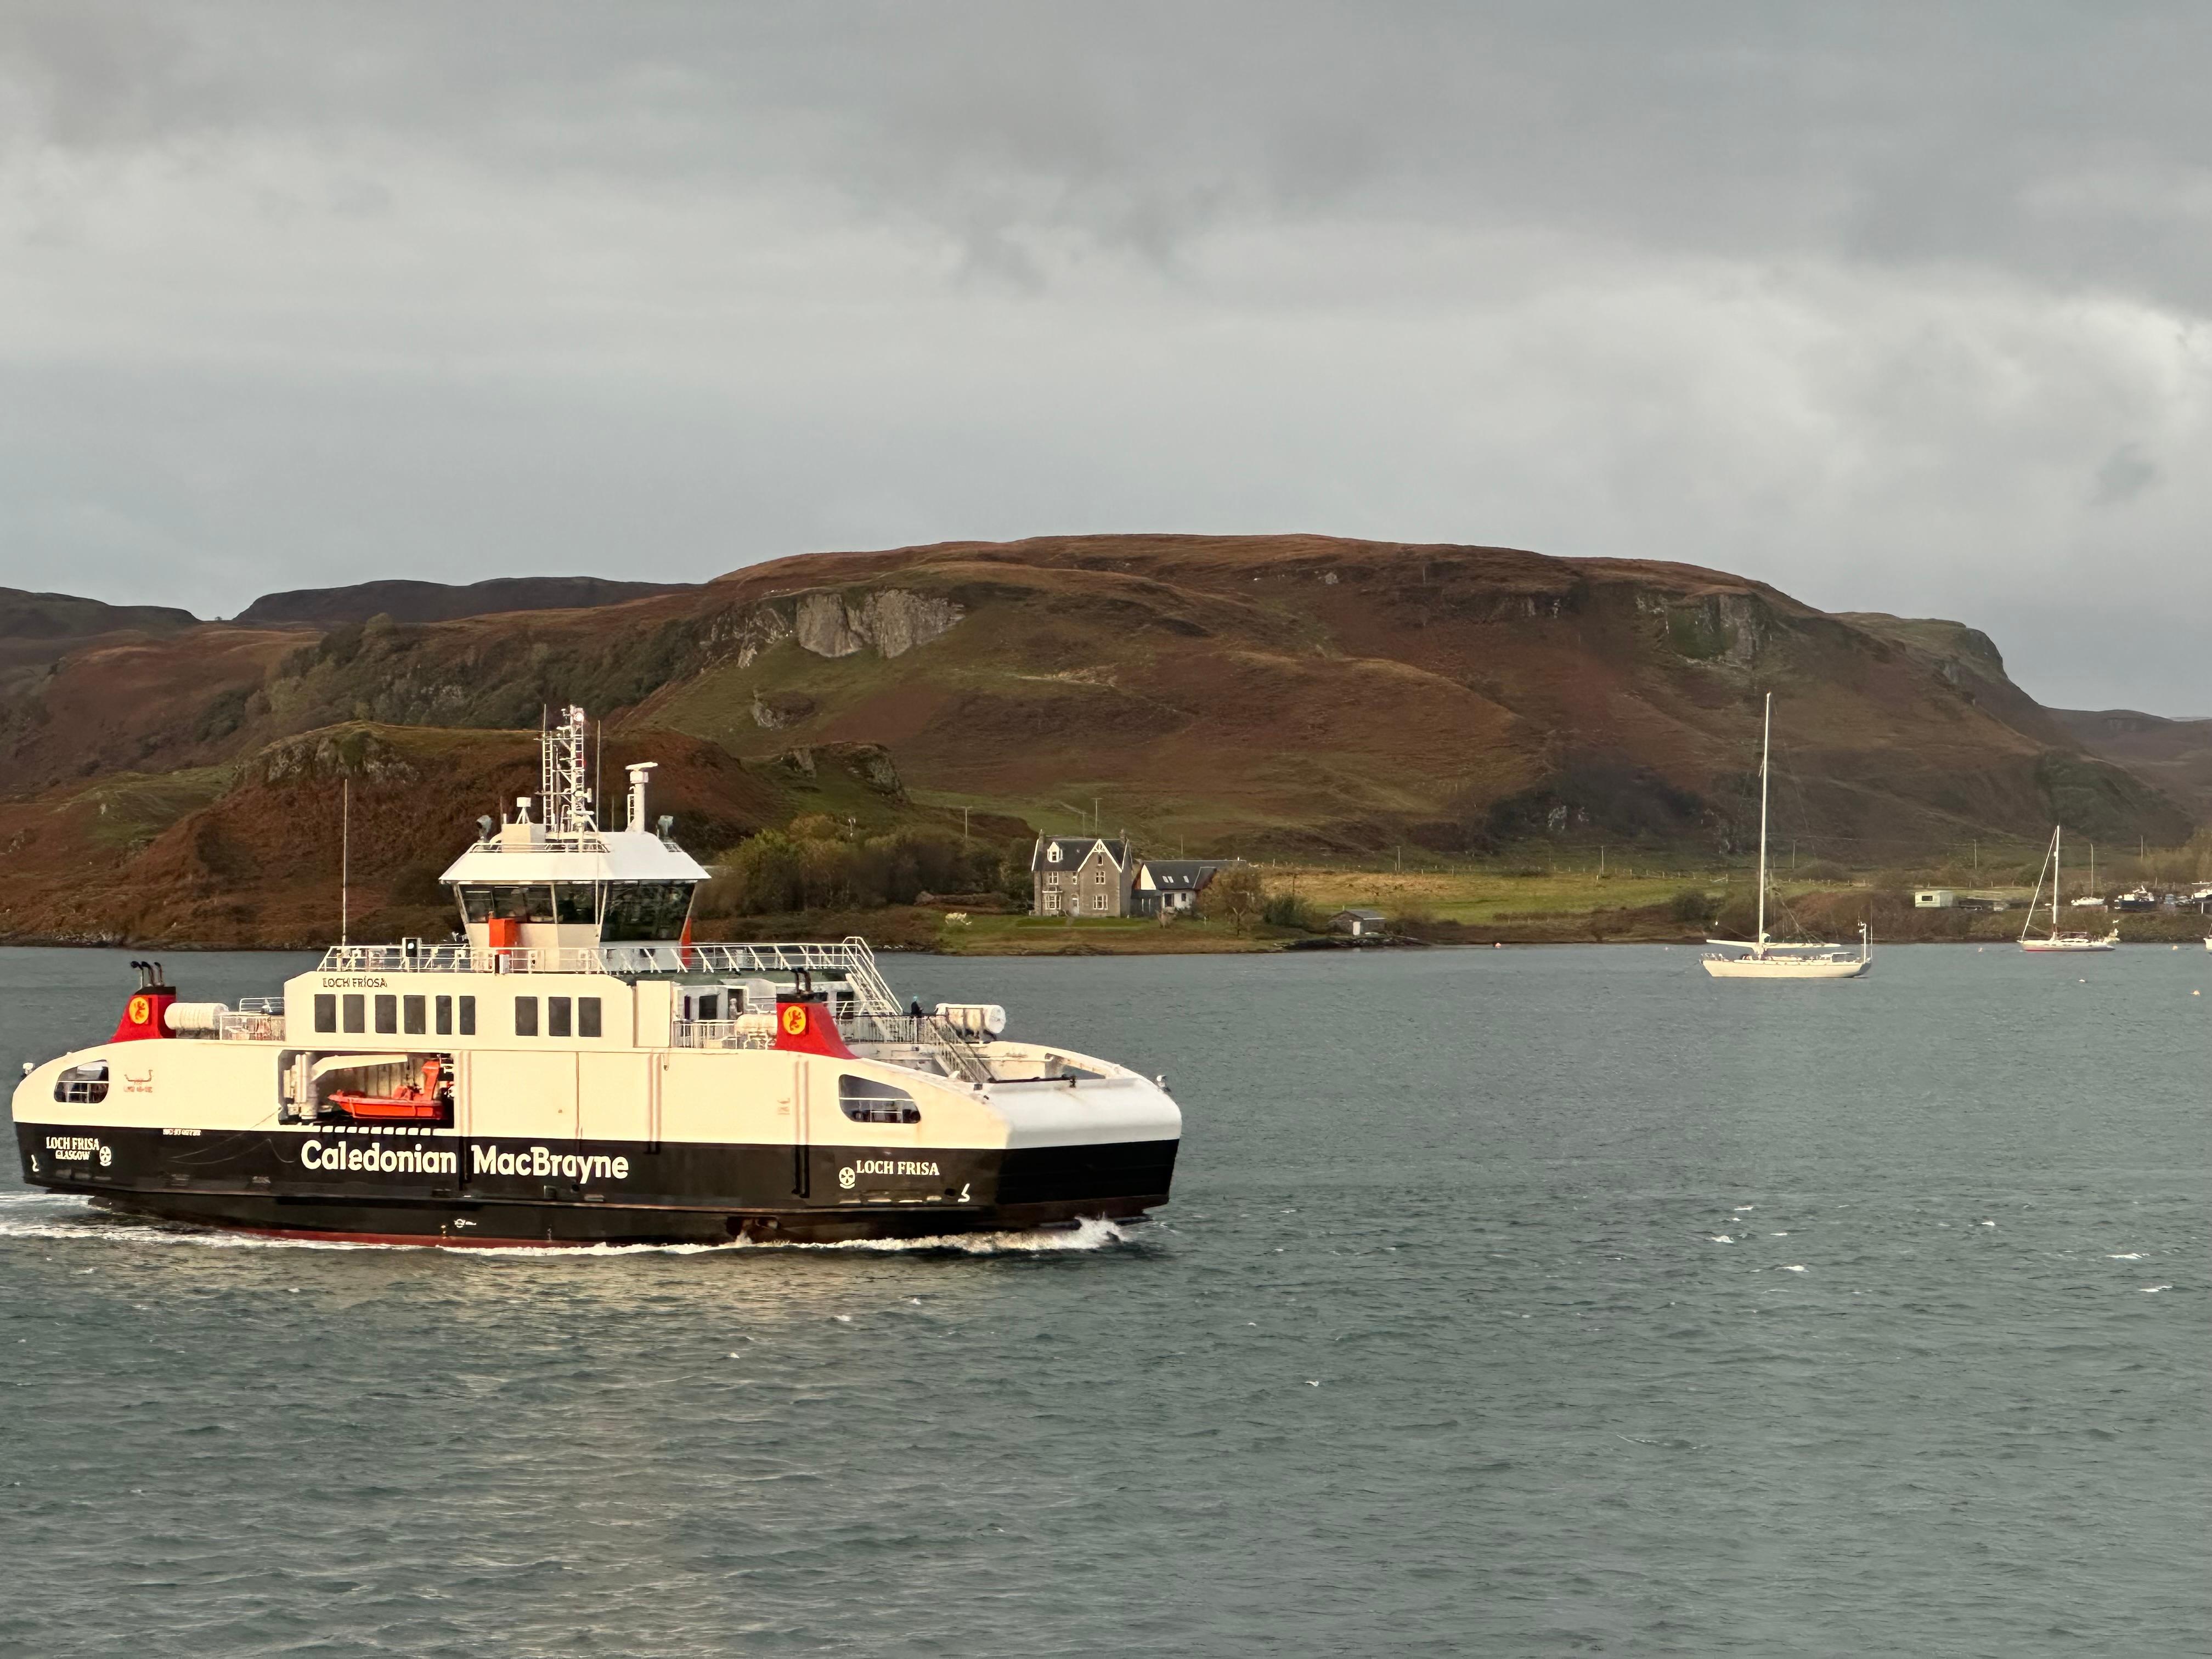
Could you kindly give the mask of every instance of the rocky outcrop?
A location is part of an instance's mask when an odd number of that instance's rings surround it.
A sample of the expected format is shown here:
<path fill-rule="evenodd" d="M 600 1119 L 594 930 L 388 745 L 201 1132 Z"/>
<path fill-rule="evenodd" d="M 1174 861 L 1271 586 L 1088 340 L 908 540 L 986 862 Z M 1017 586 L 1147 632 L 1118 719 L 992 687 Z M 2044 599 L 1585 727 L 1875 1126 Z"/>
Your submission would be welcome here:
<path fill-rule="evenodd" d="M 793 629 L 799 647 L 817 655 L 833 659 L 852 655 L 871 646 L 885 659 L 893 659 L 944 634 L 962 618 L 963 609 L 950 599 L 897 588 L 867 592 L 856 602 L 836 592 L 813 592 L 800 598 L 796 607 Z"/>
<path fill-rule="evenodd" d="M 840 743 L 795 749 L 775 757 L 776 763 L 799 777 L 817 781 L 824 769 L 843 769 L 877 793 L 896 799 L 904 798 L 903 784 L 887 748 L 873 744 Z"/>
<path fill-rule="evenodd" d="M 276 784 L 324 779 L 354 778 L 377 783 L 400 783 L 416 781 L 421 775 L 403 754 L 373 732 L 364 729 L 340 730 L 312 733 L 270 746 L 240 769 L 233 787 L 255 783 Z"/>
<path fill-rule="evenodd" d="M 817 705 L 811 697 L 798 692 L 757 692 L 753 696 L 751 711 L 756 724 L 766 730 L 778 730 L 803 722 L 815 712 Z"/>

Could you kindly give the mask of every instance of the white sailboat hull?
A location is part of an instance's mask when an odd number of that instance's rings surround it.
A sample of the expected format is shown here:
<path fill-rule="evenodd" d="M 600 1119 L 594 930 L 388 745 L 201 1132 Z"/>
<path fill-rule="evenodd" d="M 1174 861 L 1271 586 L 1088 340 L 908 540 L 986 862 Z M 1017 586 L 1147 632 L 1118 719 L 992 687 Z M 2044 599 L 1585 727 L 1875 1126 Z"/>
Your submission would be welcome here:
<path fill-rule="evenodd" d="M 2109 951 L 2116 949 L 2118 937 L 2095 938 L 2086 936 L 2058 936 L 2041 939 L 2022 939 L 2020 942 L 2021 950 L 2031 952 L 2063 952 Z"/>
<path fill-rule="evenodd" d="M 1702 964 L 1708 975 L 1717 978 L 1758 979 L 1806 982 L 1853 979 L 1863 976 L 1871 966 L 1869 958 L 1796 957 L 1781 955 L 1732 957 L 1707 956 Z"/>

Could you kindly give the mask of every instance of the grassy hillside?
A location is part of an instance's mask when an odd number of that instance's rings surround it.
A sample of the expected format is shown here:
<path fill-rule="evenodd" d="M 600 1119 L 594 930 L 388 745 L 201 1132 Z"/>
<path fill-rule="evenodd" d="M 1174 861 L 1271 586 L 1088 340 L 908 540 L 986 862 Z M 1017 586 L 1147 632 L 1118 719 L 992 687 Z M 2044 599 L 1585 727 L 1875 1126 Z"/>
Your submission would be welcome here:
<path fill-rule="evenodd" d="M 1152 849 L 1374 860 L 1398 844 L 1460 861 L 1629 848 L 1650 860 L 1738 859 L 1754 836 L 1760 697 L 1776 695 L 1776 830 L 1806 858 L 1868 870 L 1987 840 L 2033 846 L 2055 820 L 2106 844 L 2183 841 L 2192 818 L 2152 781 L 2011 686 L 1995 645 L 1963 624 L 1820 613 L 1760 583 L 1689 566 L 1304 537 L 1120 536 L 975 543 L 787 559 L 617 604 L 407 623 L 382 616 L 319 632 L 216 623 L 91 638 L 0 683 L 0 846 L 30 836 L 0 859 L 0 931 L 139 925 L 222 932 L 228 914 L 271 939 L 312 912 L 276 842 L 315 817 L 284 818 L 255 757 L 356 730 L 406 757 L 409 820 L 425 825 L 408 863 L 449 852 L 503 766 L 527 787 L 527 737 L 545 708 L 576 700 L 607 719 L 611 743 L 696 780 L 692 817 L 732 839 L 810 811 L 864 829 L 973 811 L 1000 837 L 1097 818 Z M 860 752 L 880 752 L 902 787 L 886 793 L 843 763 L 810 776 L 808 756 Z"/>

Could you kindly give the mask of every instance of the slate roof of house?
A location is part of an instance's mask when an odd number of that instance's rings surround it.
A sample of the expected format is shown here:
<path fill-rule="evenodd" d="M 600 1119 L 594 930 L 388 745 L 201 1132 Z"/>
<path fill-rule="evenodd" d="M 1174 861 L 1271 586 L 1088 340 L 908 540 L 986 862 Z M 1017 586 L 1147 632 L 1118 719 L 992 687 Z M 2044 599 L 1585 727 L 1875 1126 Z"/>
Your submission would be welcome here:
<path fill-rule="evenodd" d="M 1039 837 L 1032 851 L 1032 872 L 1047 868 L 1048 848 L 1057 845 L 1060 849 L 1060 859 L 1052 867 L 1072 870 L 1079 866 L 1097 846 L 1103 844 L 1116 866 L 1126 868 L 1128 861 L 1127 844 L 1120 840 L 1088 836 Z"/>
<path fill-rule="evenodd" d="M 1148 876 L 1155 890 L 1195 890 L 1221 868 L 1220 860 L 1145 860 L 1140 865 L 1140 878 Z"/>

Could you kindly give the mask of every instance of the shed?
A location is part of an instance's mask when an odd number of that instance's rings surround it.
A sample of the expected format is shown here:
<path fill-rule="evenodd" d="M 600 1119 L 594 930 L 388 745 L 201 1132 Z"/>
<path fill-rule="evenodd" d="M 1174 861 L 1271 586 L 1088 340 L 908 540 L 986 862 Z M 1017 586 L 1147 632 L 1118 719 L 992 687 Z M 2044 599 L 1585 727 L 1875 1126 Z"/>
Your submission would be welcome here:
<path fill-rule="evenodd" d="M 1331 930 L 1358 937 L 1379 936 L 1386 932 L 1386 921 L 1382 912 L 1364 908 L 1347 908 L 1335 913 L 1328 920 Z"/>

